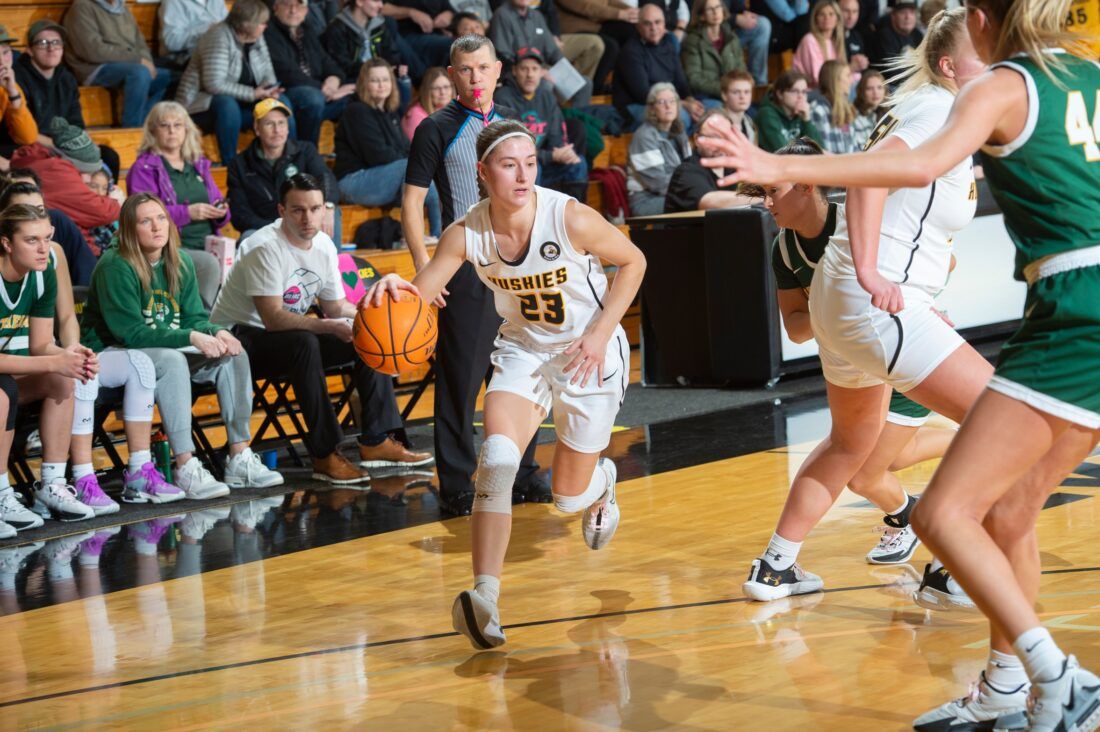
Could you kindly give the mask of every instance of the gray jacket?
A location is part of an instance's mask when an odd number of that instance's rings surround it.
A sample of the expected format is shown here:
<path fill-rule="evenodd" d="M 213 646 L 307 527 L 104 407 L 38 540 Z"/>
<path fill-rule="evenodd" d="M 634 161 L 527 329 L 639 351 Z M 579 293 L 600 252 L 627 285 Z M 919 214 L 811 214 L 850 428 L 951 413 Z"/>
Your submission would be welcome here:
<path fill-rule="evenodd" d="M 687 136 L 682 131 L 677 134 L 663 133 L 646 121 L 634 133 L 628 149 L 628 169 L 627 186 L 628 192 L 636 192 L 647 191 L 652 194 L 662 196 L 666 195 L 668 186 L 673 173 L 683 160 L 691 156 L 691 148 Z"/>
<path fill-rule="evenodd" d="M 223 0 L 162 0 L 159 8 L 160 48 L 162 53 L 192 52 L 201 37 L 209 28 L 225 19 L 228 13 L 227 3 Z"/>
<path fill-rule="evenodd" d="M 510 4 L 506 2 L 496 9 L 493 15 L 489 30 L 489 35 L 501 60 L 508 66 L 515 62 L 517 52 L 524 47 L 533 47 L 538 49 L 547 63 L 553 66 L 562 56 L 562 52 L 558 47 L 542 13 L 534 8 L 528 9 L 524 17 Z"/>
<path fill-rule="evenodd" d="M 205 111 L 209 108 L 213 95 L 221 94 L 231 96 L 245 103 L 254 101 L 254 88 L 238 83 L 244 61 L 243 45 L 237 39 L 234 32 L 224 21 L 211 28 L 201 37 L 178 86 L 176 101 L 183 105 L 192 114 Z M 257 86 L 268 86 L 276 84 L 277 80 L 266 43 L 262 37 L 253 44 L 250 55 L 250 67 Z"/>

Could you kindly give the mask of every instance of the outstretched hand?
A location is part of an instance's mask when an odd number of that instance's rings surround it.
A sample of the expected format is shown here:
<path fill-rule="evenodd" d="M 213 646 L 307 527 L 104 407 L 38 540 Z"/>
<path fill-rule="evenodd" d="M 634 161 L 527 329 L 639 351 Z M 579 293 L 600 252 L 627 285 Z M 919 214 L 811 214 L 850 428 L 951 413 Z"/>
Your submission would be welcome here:
<path fill-rule="evenodd" d="M 726 169 L 731 171 L 718 181 L 719 186 L 725 187 L 740 182 L 749 182 L 760 185 L 765 185 L 780 182 L 777 157 L 765 152 L 752 143 L 740 130 L 731 125 L 727 118 L 715 114 L 706 120 L 700 133 L 700 137 L 708 148 L 720 151 L 722 154 L 702 158 L 701 162 L 705 167 Z"/>
<path fill-rule="evenodd" d="M 390 274 L 385 276 L 373 285 L 359 302 L 359 308 L 378 307 L 382 305 L 384 298 L 387 294 L 395 301 L 400 299 L 402 292 L 409 292 L 419 297 L 419 290 L 411 283 L 405 280 L 396 274 Z"/>

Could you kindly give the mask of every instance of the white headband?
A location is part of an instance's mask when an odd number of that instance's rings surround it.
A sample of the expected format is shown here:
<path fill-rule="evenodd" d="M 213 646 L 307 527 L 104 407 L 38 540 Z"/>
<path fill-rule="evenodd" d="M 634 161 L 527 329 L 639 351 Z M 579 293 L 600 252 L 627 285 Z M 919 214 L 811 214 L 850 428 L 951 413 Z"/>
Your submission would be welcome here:
<path fill-rule="evenodd" d="M 530 140 L 531 136 L 529 132 L 525 131 L 513 131 L 501 136 L 488 146 L 479 159 L 479 162 L 483 162 L 486 159 L 493 149 L 503 142 L 511 138 L 520 137 L 524 137 Z"/>

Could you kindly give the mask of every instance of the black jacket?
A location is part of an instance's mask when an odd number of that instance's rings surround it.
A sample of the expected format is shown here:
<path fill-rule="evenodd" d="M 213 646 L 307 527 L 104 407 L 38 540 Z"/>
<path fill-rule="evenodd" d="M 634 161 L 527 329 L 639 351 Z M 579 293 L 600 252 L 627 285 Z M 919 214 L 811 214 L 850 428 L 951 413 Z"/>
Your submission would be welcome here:
<path fill-rule="evenodd" d="M 33 117 L 41 130 L 46 130 L 51 120 L 56 116 L 64 117 L 70 124 L 83 128 L 85 124 L 82 114 L 77 79 L 65 65 L 56 68 L 52 77 L 47 79 L 32 65 L 30 53 L 22 53 L 14 63 L 13 68 L 17 82 L 25 94 Z"/>
<path fill-rule="evenodd" d="M 682 99 L 690 96 L 690 92 L 677 47 L 669 33 L 656 45 L 644 44 L 637 35 L 623 45 L 616 66 L 613 82 L 613 105 L 622 109 L 629 104 L 644 104 L 650 87 L 657 82 L 671 82 Z"/>
<path fill-rule="evenodd" d="M 338 180 L 360 169 L 377 167 L 409 156 L 410 142 L 401 127 L 401 115 L 397 112 L 389 112 L 377 109 L 355 98 L 349 104 L 341 116 L 335 135 L 335 160 L 334 173 Z"/>
<path fill-rule="evenodd" d="M 344 11 L 329 23 L 322 36 L 323 45 L 327 52 L 342 69 L 342 78 L 353 83 L 357 78 L 361 66 L 364 41 L 369 44 L 371 58 L 383 58 L 394 67 L 408 63 L 403 58 L 396 42 L 397 28 L 396 22 L 391 18 L 385 18 L 380 15 L 370 21 L 366 29 L 360 29 L 353 24 L 348 11 Z"/>
<path fill-rule="evenodd" d="M 246 150 L 237 155 L 230 164 L 228 170 L 228 192 L 234 227 L 241 232 L 261 228 L 279 218 L 277 209 L 279 188 L 286 179 L 298 173 L 309 173 L 323 183 L 326 202 L 339 203 L 339 193 L 336 180 L 315 147 L 307 142 L 287 141 L 283 156 L 272 165 L 264 158 L 259 138 L 255 139 Z"/>
<path fill-rule="evenodd" d="M 320 88 L 327 77 L 336 76 L 346 82 L 355 80 L 345 78 L 341 67 L 322 47 L 320 37 L 304 26 L 302 35 L 305 58 L 310 71 L 308 75 L 303 72 L 299 62 L 297 46 L 291 37 L 288 28 L 272 16 L 264 35 L 270 57 L 279 83 L 286 88 L 305 86 Z"/>
<path fill-rule="evenodd" d="M 449 0 L 391 0 L 393 5 L 419 10 L 434 18 L 444 12 L 454 10 L 450 4 Z M 424 34 L 418 25 L 410 19 L 405 19 L 398 22 L 399 31 L 403 36 Z"/>

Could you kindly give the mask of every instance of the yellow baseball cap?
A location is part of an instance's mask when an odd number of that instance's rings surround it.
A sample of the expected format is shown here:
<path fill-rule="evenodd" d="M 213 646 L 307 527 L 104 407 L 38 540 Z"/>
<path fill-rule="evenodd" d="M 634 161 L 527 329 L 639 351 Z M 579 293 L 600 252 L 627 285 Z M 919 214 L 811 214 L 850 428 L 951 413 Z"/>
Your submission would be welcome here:
<path fill-rule="evenodd" d="M 258 102 L 253 109 L 253 118 L 257 120 L 261 119 L 273 110 L 279 110 L 285 113 L 288 117 L 292 116 L 291 109 L 278 98 L 267 98 Z"/>

